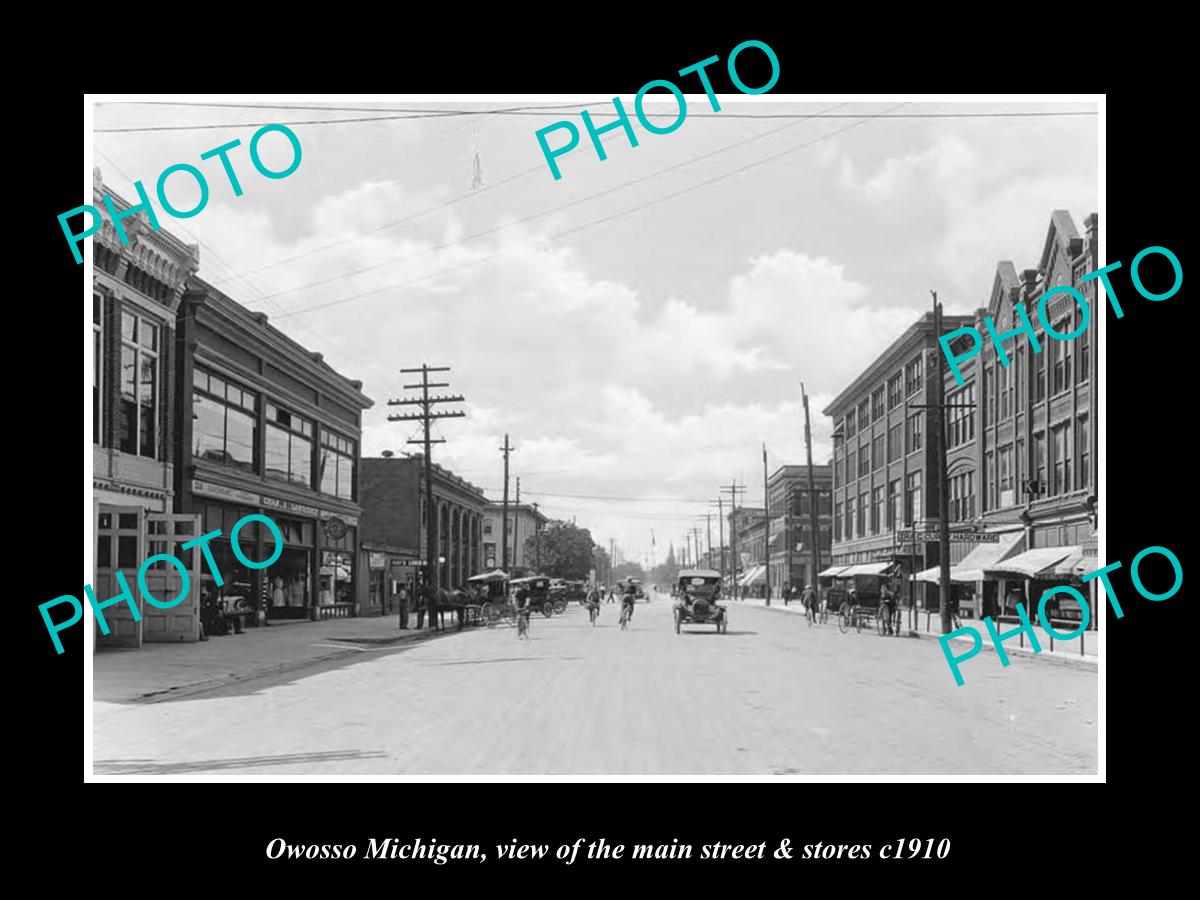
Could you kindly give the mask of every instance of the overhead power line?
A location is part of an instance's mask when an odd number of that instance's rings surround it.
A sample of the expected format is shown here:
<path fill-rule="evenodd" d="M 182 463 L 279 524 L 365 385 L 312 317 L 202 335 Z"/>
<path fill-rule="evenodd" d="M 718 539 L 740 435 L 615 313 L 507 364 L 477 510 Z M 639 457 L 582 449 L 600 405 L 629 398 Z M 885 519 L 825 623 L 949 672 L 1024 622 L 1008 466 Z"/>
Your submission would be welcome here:
<path fill-rule="evenodd" d="M 470 116 L 543 116 L 544 112 L 517 110 L 428 110 L 421 112 L 327 119 L 291 120 L 287 121 L 231 122 L 182 125 L 165 125 L 93 129 L 95 133 L 141 133 L 261 127 L 267 125 L 305 126 L 355 124 L 412 119 L 447 118 Z M 1024 111 L 979 112 L 942 112 L 887 114 L 875 114 L 871 118 L 916 119 L 1029 118 L 1097 116 L 1098 110 L 1028 110 Z M 810 117 L 795 113 L 739 113 L 725 110 L 713 113 L 689 113 L 687 119 L 793 119 Z M 815 117 L 836 119 L 853 118 L 854 114 L 830 114 Z M 615 110 L 610 114 L 605 111 L 598 115 L 617 117 Z"/>
<path fill-rule="evenodd" d="M 797 126 L 802 122 L 792 122 L 785 125 L 770 129 L 747 138 L 670 165 L 606 189 L 564 203 L 546 210 L 535 213 L 451 240 L 445 241 L 432 248 L 435 252 L 499 232 L 507 228 L 550 215 L 578 205 L 616 192 L 667 173 L 753 142 L 777 132 Z M 329 283 L 377 269 L 404 260 L 393 257 L 361 268 L 266 295 L 273 298 Z"/>
<path fill-rule="evenodd" d="M 718 175 L 702 180 L 682 189 L 592 221 L 548 235 L 549 239 L 558 239 L 634 213 L 749 170 L 828 139 L 871 121 L 876 117 L 864 117 L 852 123 L 807 141 Z M 398 283 L 394 283 L 334 300 L 292 311 L 282 317 L 297 315 L 339 305 L 396 288 L 405 287 L 474 267 L 497 258 L 500 254 L 490 254 L 472 262 L 449 267 L 434 273 Z M 281 294 L 277 293 L 267 296 L 276 297 Z M 897 104 L 895 109 L 904 104 Z"/>

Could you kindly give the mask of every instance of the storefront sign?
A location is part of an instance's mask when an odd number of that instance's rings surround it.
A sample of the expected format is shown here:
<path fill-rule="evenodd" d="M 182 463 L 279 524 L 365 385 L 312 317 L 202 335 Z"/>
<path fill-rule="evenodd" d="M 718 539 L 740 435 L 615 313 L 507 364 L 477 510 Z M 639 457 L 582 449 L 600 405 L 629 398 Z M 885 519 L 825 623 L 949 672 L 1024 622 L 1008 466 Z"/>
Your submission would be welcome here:
<path fill-rule="evenodd" d="M 321 511 L 316 508 L 264 495 L 261 499 L 262 505 L 284 510 L 312 517 L 319 517 Z"/>
<path fill-rule="evenodd" d="M 427 564 L 425 560 L 393 560 L 393 566 L 401 568 L 408 567 L 422 567 Z"/>
<path fill-rule="evenodd" d="M 382 569 L 386 568 L 386 554 L 382 553 L 371 552 L 369 555 L 369 567 L 372 569 Z"/>
<path fill-rule="evenodd" d="M 251 505 L 259 505 L 260 499 L 265 502 L 267 498 L 261 498 L 256 494 L 219 485 L 193 478 L 191 484 L 192 493 L 224 499 L 232 500 Z"/>
<path fill-rule="evenodd" d="M 999 543 L 1000 537 L 999 533 L 971 532 L 950 532 L 949 537 L 951 543 Z M 900 543 L 911 542 L 937 543 L 940 539 L 939 533 L 935 531 L 928 531 L 924 532 L 898 532 L 897 539 Z"/>

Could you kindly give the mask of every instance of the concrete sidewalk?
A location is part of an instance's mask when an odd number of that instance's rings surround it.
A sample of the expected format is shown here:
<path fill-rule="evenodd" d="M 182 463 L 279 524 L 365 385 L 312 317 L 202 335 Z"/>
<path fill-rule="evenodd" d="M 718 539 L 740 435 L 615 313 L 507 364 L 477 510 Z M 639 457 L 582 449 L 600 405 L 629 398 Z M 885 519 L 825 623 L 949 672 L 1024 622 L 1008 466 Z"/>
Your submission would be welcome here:
<path fill-rule="evenodd" d="M 399 630 L 397 616 L 278 623 L 268 627 L 248 628 L 240 635 L 211 636 L 207 641 L 192 643 L 147 643 L 140 649 L 104 649 L 94 653 L 93 670 L 94 700 L 129 704 L 168 699 L 198 690 L 299 668 L 319 662 L 366 653 L 377 647 L 424 640 L 440 633 L 427 627 L 419 631 L 414 628 L 415 616 L 410 616 L 410 629 Z M 454 634 L 458 628 L 449 614 L 444 634 Z"/>
<path fill-rule="evenodd" d="M 1035 652 L 1027 636 L 1016 636 L 1004 642 L 1003 647 L 1010 657 L 1033 656 L 1062 664 L 1098 668 L 1099 657 L 1104 651 L 1104 632 L 1089 630 L 1080 637 L 1067 641 L 1051 636 L 1035 621 L 1033 626 L 1042 652 Z M 916 616 L 916 630 L 912 629 L 909 611 L 902 609 L 902 633 L 908 636 L 937 641 L 941 634 L 940 617 L 938 613 L 919 610 Z M 994 652 L 994 648 L 983 620 L 960 617 L 960 626 L 977 629 L 983 640 L 983 649 Z M 782 599 L 772 599 L 769 609 L 804 616 L 804 609 L 797 601 L 784 606 Z M 766 607 L 765 601 L 760 598 L 748 598 L 740 601 L 727 601 L 732 608 L 739 606 Z M 969 646 L 973 644 L 973 639 L 969 634 L 951 638 L 956 647 L 959 643 Z M 1007 633 L 1018 626 L 1014 623 L 997 624 L 999 633 Z M 830 619 L 825 627 L 836 627 L 836 620 L 831 610 Z M 1060 630 L 1068 631 L 1064 625 Z"/>

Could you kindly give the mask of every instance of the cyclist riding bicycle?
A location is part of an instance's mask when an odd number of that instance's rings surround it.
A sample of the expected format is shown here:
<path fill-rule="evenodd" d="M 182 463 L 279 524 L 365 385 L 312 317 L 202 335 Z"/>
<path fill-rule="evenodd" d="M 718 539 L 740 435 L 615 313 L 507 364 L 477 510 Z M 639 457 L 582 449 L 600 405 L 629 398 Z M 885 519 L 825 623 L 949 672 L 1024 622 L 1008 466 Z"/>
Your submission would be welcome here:
<path fill-rule="evenodd" d="M 598 614 L 601 603 L 601 595 L 599 590 L 594 584 L 587 593 L 585 603 L 588 609 L 590 619 L 594 622 Z"/>
<path fill-rule="evenodd" d="M 622 615 L 626 616 L 628 621 L 632 621 L 636 597 L 636 587 L 632 584 L 626 584 L 623 591 L 622 600 Z"/>

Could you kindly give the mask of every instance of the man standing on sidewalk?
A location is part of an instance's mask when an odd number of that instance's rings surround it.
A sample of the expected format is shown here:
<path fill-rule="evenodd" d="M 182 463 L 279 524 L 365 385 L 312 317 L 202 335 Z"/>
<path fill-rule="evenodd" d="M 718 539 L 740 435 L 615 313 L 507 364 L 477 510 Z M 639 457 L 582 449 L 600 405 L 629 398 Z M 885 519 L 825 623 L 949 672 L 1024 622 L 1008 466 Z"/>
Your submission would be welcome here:
<path fill-rule="evenodd" d="M 425 593 L 425 605 L 429 620 L 429 629 L 434 631 L 437 627 L 438 605 L 438 600 L 437 591 L 431 586 L 426 586 Z"/>
<path fill-rule="evenodd" d="M 409 606 L 409 594 L 407 585 L 401 582 L 398 594 L 399 616 L 399 629 L 408 630 Z"/>

